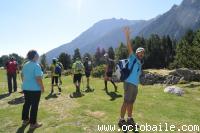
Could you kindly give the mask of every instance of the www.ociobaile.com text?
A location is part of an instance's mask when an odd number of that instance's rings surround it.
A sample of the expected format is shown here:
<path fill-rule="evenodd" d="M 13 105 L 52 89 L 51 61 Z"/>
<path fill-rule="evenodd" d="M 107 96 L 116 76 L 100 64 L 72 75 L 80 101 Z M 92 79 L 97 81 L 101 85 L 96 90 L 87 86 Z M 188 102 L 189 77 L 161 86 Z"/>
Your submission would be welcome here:
<path fill-rule="evenodd" d="M 119 128 L 115 125 L 98 125 L 97 127 L 97 131 L 102 132 L 114 132 L 119 131 L 117 132 L 124 131 L 133 131 L 134 128 L 135 130 L 136 131 L 140 131 L 153 132 L 151 131 L 156 132 L 174 132 L 176 131 L 181 132 L 179 131 L 184 132 L 199 132 L 200 130 L 200 126 L 198 125 L 182 125 L 178 127 L 172 124 L 171 125 L 167 123 L 161 124 L 161 123 L 157 125 L 152 125 L 145 123 L 147 124 L 141 125 L 137 128 L 137 127 L 130 126 L 132 125 L 127 126 L 123 126 L 121 129 Z"/>

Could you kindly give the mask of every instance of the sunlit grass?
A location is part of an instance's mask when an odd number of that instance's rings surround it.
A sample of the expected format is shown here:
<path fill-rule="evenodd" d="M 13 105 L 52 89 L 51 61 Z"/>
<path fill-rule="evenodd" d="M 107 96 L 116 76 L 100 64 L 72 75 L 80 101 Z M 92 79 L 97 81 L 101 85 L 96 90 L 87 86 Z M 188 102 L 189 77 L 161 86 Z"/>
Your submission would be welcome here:
<path fill-rule="evenodd" d="M 120 109 L 123 99 L 123 90 L 122 83 L 118 84 L 119 92 L 114 95 L 114 89 L 109 83 L 109 89 L 110 95 L 108 95 L 103 91 L 104 83 L 102 79 L 92 79 L 91 83 L 95 91 L 91 93 L 84 93 L 85 95 L 79 98 L 70 98 L 69 95 L 75 91 L 74 87 L 72 83 L 72 77 L 68 76 L 63 78 L 63 83 L 62 87 L 63 91 L 62 94 L 57 96 L 57 98 L 51 98 L 48 100 L 45 99 L 48 95 L 50 91 L 50 79 L 44 79 L 45 87 L 45 92 L 42 96 L 40 106 L 38 120 L 44 124 L 42 128 L 36 130 L 35 133 L 77 133 L 82 132 L 93 133 L 97 132 L 97 125 L 106 124 L 117 124 L 119 117 Z M 183 97 L 179 97 L 174 95 L 169 94 L 165 94 L 163 91 L 164 87 L 162 85 L 144 86 L 139 86 L 139 93 L 135 104 L 134 111 L 134 116 L 136 121 L 140 124 L 146 124 L 144 123 L 153 124 L 166 123 L 173 124 L 179 126 L 183 124 L 196 124 L 200 125 L 200 115 L 199 111 L 200 107 L 200 90 L 198 85 L 191 88 L 189 84 L 180 85 L 187 93 Z M 0 101 L 0 132 L 5 133 L 15 133 L 21 124 L 21 117 L 22 103 L 16 104 L 11 104 L 13 99 L 19 99 L 23 96 L 17 92 L 9 97 L 2 98 Z M 7 89 L 0 89 L 0 94 L 3 94 L 7 93 Z M 4 74 L 2 70 L 0 73 L 0 80 L 3 81 Z M 84 86 L 86 81 L 84 76 Z M 55 93 L 57 90 L 55 87 Z M 29 129 L 27 127 L 26 131 Z M 117 97 L 116 99 L 113 97 Z"/>

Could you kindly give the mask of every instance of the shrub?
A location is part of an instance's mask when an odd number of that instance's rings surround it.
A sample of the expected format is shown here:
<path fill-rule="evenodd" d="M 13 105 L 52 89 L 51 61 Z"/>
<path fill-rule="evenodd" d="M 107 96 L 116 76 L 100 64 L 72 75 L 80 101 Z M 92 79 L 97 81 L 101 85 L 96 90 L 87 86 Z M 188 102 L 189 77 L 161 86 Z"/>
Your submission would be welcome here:
<path fill-rule="evenodd" d="M 93 69 L 92 76 L 96 78 L 100 78 L 104 76 L 105 70 L 105 65 L 102 65 L 98 66 L 94 68 Z"/>
<path fill-rule="evenodd" d="M 70 69 L 66 70 L 62 73 L 62 75 L 67 76 L 68 76 L 72 74 L 72 70 Z"/>

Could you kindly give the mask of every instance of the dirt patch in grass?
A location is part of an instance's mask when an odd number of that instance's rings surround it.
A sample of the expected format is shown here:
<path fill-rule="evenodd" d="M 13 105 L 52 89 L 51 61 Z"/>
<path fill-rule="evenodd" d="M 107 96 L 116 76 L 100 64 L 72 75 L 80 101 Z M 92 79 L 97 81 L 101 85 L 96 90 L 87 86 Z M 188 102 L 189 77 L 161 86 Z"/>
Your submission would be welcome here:
<path fill-rule="evenodd" d="M 200 101 L 200 98 L 196 98 L 197 101 Z"/>
<path fill-rule="evenodd" d="M 105 116 L 105 112 L 101 111 L 93 111 L 95 112 L 88 110 L 86 112 L 87 115 L 98 119 L 104 117 Z"/>
<path fill-rule="evenodd" d="M 62 95 L 57 95 L 55 96 L 57 97 L 46 100 L 43 100 L 41 103 L 41 108 L 42 106 L 45 110 L 58 114 L 58 118 L 56 119 L 64 119 L 71 115 L 70 113 L 70 109 L 71 110 L 78 107 L 79 106 L 76 102 L 69 98 Z"/>

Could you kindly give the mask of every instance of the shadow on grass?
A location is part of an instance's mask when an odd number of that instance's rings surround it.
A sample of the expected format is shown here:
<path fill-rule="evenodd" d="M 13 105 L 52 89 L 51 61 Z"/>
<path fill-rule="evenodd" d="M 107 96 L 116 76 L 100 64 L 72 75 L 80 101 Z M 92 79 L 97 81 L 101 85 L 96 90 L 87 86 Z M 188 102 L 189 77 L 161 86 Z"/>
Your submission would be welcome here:
<path fill-rule="evenodd" d="M 76 92 L 72 92 L 74 93 L 70 94 L 70 98 L 80 98 L 84 96 L 84 94 Z"/>
<path fill-rule="evenodd" d="M 14 100 L 8 101 L 8 104 L 12 105 L 16 105 L 24 103 L 24 96 L 21 96 L 21 97 L 13 99 Z"/>
<path fill-rule="evenodd" d="M 94 89 L 90 88 L 87 88 L 82 91 L 86 93 L 90 93 L 94 92 Z"/>
<path fill-rule="evenodd" d="M 47 100 L 48 100 L 52 98 L 57 98 L 59 97 L 55 94 L 50 93 L 47 97 L 44 98 Z"/>
<path fill-rule="evenodd" d="M 0 96 L 0 100 L 4 99 L 5 98 L 10 96 L 10 94 L 8 93 L 6 94 L 1 94 Z"/>
<path fill-rule="evenodd" d="M 23 125 L 17 129 L 16 133 L 24 133 L 25 130 L 28 125 L 25 126 Z"/>
<path fill-rule="evenodd" d="M 183 87 L 192 88 L 200 87 L 200 84 L 190 84 Z"/>
<path fill-rule="evenodd" d="M 33 132 L 37 129 L 30 129 L 26 132 L 29 133 L 35 133 Z"/>
<path fill-rule="evenodd" d="M 111 97 L 110 101 L 113 101 L 117 99 L 117 98 L 121 98 L 123 96 L 121 95 L 120 95 L 115 92 L 108 92 L 106 89 L 106 94 Z"/>

